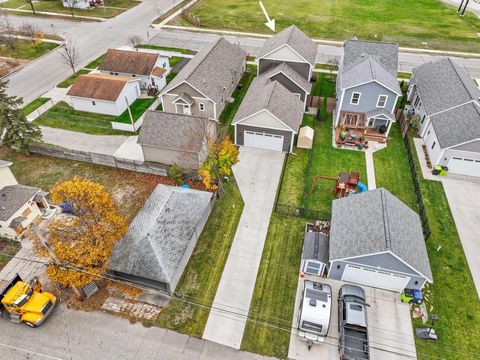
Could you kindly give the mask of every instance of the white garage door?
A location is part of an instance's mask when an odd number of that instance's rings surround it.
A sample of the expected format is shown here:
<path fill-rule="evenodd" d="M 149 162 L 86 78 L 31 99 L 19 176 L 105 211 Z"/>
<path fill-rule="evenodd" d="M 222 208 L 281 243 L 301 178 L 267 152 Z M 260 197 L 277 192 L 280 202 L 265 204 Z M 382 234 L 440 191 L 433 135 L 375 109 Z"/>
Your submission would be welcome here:
<path fill-rule="evenodd" d="M 453 173 L 458 174 L 473 176 L 480 176 L 480 160 L 476 159 L 467 158 L 459 157 L 452 157 L 449 162 L 447 166 L 449 171 Z"/>
<path fill-rule="evenodd" d="M 283 145 L 284 137 L 280 135 L 275 135 L 261 132 L 245 131 L 244 134 L 244 146 L 253 147 L 271 150 L 282 151 Z"/>
<path fill-rule="evenodd" d="M 410 279 L 409 277 L 389 273 L 384 271 L 365 268 L 358 266 L 347 264 L 343 274 L 342 280 L 358 284 L 399 292 L 403 291 Z"/>

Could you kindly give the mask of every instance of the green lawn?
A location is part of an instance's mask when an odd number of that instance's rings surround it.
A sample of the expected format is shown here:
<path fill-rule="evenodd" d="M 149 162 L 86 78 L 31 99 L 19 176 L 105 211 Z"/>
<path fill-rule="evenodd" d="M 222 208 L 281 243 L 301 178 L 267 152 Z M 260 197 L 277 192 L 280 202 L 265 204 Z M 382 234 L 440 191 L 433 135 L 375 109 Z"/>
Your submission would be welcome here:
<path fill-rule="evenodd" d="M 111 121 L 117 121 L 118 117 L 93 113 L 76 111 L 65 102 L 59 102 L 34 121 L 35 124 L 56 128 L 96 135 L 132 135 L 132 133 L 113 130 L 111 125 Z"/>
<path fill-rule="evenodd" d="M 207 307 L 207 308 L 172 299 L 167 307 L 163 309 L 155 323 L 157 326 L 164 327 L 190 335 L 198 337 L 202 336 L 209 314 L 209 308 L 212 304 L 237 227 L 243 208 L 243 200 L 232 176 L 229 183 L 225 183 L 225 192 L 222 198 L 217 201 L 206 225 L 176 289 L 176 293 L 184 299 Z"/>
<path fill-rule="evenodd" d="M 156 97 L 152 98 L 144 98 L 135 100 L 130 106 L 130 110 L 132 115 L 133 121 L 138 120 L 143 113 L 148 109 L 156 99 Z M 130 115 L 127 108 L 120 116 L 116 117 L 115 121 L 117 122 L 130 124 L 131 120 Z"/>
<path fill-rule="evenodd" d="M 91 71 L 92 70 L 85 69 L 81 69 L 77 71 L 75 75 L 72 75 L 58 84 L 57 87 L 62 88 L 67 88 L 73 84 L 78 77 L 78 76 L 90 73 Z"/>
<path fill-rule="evenodd" d="M 175 71 L 171 70 L 166 77 L 166 82 L 167 84 L 178 74 Z"/>
<path fill-rule="evenodd" d="M 158 24 L 160 23 L 178 10 L 184 6 L 192 0 L 183 0 L 172 8 L 164 13 L 153 21 L 154 24 Z"/>
<path fill-rule="evenodd" d="M 249 316 L 242 341 L 241 350 L 282 358 L 287 358 L 294 309 L 295 299 L 303 241 L 305 220 L 278 214 L 273 214 L 271 219 L 249 312 Z"/>
<path fill-rule="evenodd" d="M 39 57 L 49 51 L 54 49 L 59 45 L 54 43 L 40 42 L 35 46 L 29 41 L 21 39 L 17 39 L 15 43 L 16 43 L 17 49 L 12 49 L 6 45 L 0 45 L 0 56 L 5 57 L 17 58 L 18 59 L 32 60 Z"/>
<path fill-rule="evenodd" d="M 231 124 L 236 113 L 251 83 L 256 75 L 256 66 L 248 65 L 249 71 L 243 74 L 243 75 L 239 82 L 243 87 L 240 89 L 235 89 L 232 95 L 234 102 L 230 104 L 227 103 L 220 116 L 219 119 L 222 125 L 228 129 L 228 132 L 233 140 L 234 130 Z"/>
<path fill-rule="evenodd" d="M 420 184 L 431 230 L 431 234 L 427 242 L 427 249 L 433 274 L 434 283 L 431 292 L 431 299 L 434 307 L 431 313 L 438 314 L 440 318 L 435 327 L 439 340 L 435 342 L 426 341 L 416 338 L 416 345 L 419 359 L 477 359 L 480 352 L 480 342 L 475 334 L 480 334 L 480 302 L 464 253 L 443 187 L 441 182 L 426 180 L 422 178 L 417 156 L 414 152 L 417 170 L 420 178 Z M 414 321 L 414 326 L 421 326 L 421 321 Z M 413 140 L 410 140 L 412 149 L 414 149 Z"/>
<path fill-rule="evenodd" d="M 401 79 L 410 79 L 412 75 L 412 73 L 404 72 L 398 72 L 397 77 Z"/>
<path fill-rule="evenodd" d="M 50 98 L 42 97 L 41 97 L 34 100 L 28 104 L 23 107 L 23 111 L 25 115 L 29 115 L 30 114 L 44 104 L 50 100 Z"/>
<path fill-rule="evenodd" d="M 96 69 L 101 63 L 105 57 L 106 54 L 103 54 L 97 58 L 89 63 L 83 68 L 92 69 Z"/>
<path fill-rule="evenodd" d="M 417 207 L 410 169 L 408 163 L 406 152 L 401 133 L 399 124 L 394 123 L 392 126 L 389 136 L 388 144 L 387 148 L 378 151 L 373 154 L 374 159 L 375 175 L 377 188 L 384 187 L 414 210 L 417 211 Z"/>
<path fill-rule="evenodd" d="M 169 57 L 169 64 L 171 68 L 173 68 L 185 58 L 177 56 L 171 56 L 173 57 Z"/>
<path fill-rule="evenodd" d="M 317 79 L 312 86 L 312 93 L 311 91 L 312 96 L 320 96 L 334 98 L 336 90 L 336 74 L 320 73 L 315 73 Z"/>
<path fill-rule="evenodd" d="M 480 33 L 480 23 L 475 15 L 468 11 L 463 18 L 456 14 L 456 7 L 443 4 L 440 0 L 404 0 L 400 1 L 386 0 L 298 0 L 292 1 L 272 0 L 265 4 L 271 18 L 275 18 L 278 32 L 294 23 L 312 37 L 339 40 L 351 39 L 355 36 L 362 39 L 399 42 L 403 46 L 480 52 L 480 42 L 476 33 Z M 235 30 L 262 33 L 272 33 L 264 24 L 265 18 L 257 2 L 249 0 L 200 0 L 199 4 L 192 9 L 191 13 L 199 18 L 202 27 Z M 427 45 L 421 44 L 426 41 Z"/>
<path fill-rule="evenodd" d="M 98 7 L 90 9 L 74 9 L 74 16 L 83 16 L 105 18 L 111 18 L 139 4 L 139 1 L 131 0 L 105 0 L 105 8 L 101 7 Z M 71 15 L 71 11 L 69 7 L 64 7 L 61 1 L 41 1 L 37 2 L 34 2 L 34 7 L 35 11 L 49 12 Z M 19 9 L 31 11 L 31 6 L 24 1 L 14 0 L 9 0 L 1 4 L 2 6 L 11 9 Z M 19 14 L 16 11 L 15 14 Z"/>
<path fill-rule="evenodd" d="M 0 254 L 0 270 L 11 260 L 11 256 L 13 256 L 20 250 L 21 246 L 20 242 L 0 237 L 0 253 L 4 254 Z M 1 279 L 4 280 L 6 279 Z"/>

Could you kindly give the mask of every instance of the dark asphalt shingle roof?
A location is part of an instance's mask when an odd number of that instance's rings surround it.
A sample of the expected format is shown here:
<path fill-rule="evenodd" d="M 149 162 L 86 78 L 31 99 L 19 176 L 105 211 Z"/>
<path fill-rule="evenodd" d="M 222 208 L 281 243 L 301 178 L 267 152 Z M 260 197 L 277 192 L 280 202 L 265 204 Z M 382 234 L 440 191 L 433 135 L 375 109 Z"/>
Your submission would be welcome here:
<path fill-rule="evenodd" d="M 254 79 L 246 93 L 244 98 L 234 118 L 233 123 L 234 124 L 264 109 L 270 112 L 295 132 L 297 132 L 302 121 L 304 109 L 303 108 L 303 102 L 277 81 L 271 81 L 263 74 Z"/>
<path fill-rule="evenodd" d="M 333 201 L 330 237 L 330 248 L 329 253 L 330 261 L 390 251 L 432 281 L 432 275 L 419 216 L 405 204 L 385 189 L 380 188 Z"/>
<path fill-rule="evenodd" d="M 318 232 L 306 232 L 304 238 L 304 243 L 303 247 L 302 258 L 306 260 L 310 259 L 314 259 L 319 261 L 325 264 L 327 264 L 329 260 L 329 238 L 328 236 Z"/>
<path fill-rule="evenodd" d="M 165 88 L 161 93 L 166 93 L 173 89 L 185 81 L 213 101 L 219 103 L 224 93 L 223 87 L 230 88 L 232 79 L 235 75 L 234 73 L 246 59 L 247 53 L 240 47 L 229 42 L 222 37 L 201 49 L 183 68 Z"/>
<path fill-rule="evenodd" d="M 413 69 L 413 79 L 415 83 L 423 105 L 428 116 L 468 102 L 474 100 L 478 100 L 480 96 L 480 91 L 475 84 L 466 71 L 453 60 L 449 58 L 445 58 L 441 60 L 429 62 Z"/>
<path fill-rule="evenodd" d="M 283 62 L 271 68 L 263 74 L 269 78 L 280 72 L 288 77 L 308 93 L 312 92 L 311 91 L 312 84 L 291 67 L 291 66 L 284 62 Z"/>
<path fill-rule="evenodd" d="M 294 25 L 293 25 L 283 30 L 274 36 L 266 40 L 263 46 L 260 50 L 257 57 L 259 59 L 284 45 L 288 45 L 307 61 L 310 65 L 315 66 L 316 56 L 319 47 L 304 33 L 300 29 Z"/>
<path fill-rule="evenodd" d="M 202 229 L 196 229 L 206 215 L 209 207 L 212 194 L 207 192 L 163 185 L 158 184 L 130 225 L 126 234 L 116 245 L 110 259 L 109 269 L 161 282 L 169 283 L 177 272 L 184 270 L 179 268 L 180 264 L 196 230 L 200 233 Z"/>
<path fill-rule="evenodd" d="M 356 40 L 347 40 L 344 44 L 343 64 L 342 67 L 343 71 L 347 71 L 358 63 L 359 59 L 371 58 L 381 65 L 388 73 L 396 78 L 398 69 L 398 44 L 386 42 L 376 42 Z"/>
<path fill-rule="evenodd" d="M 480 106 L 475 102 L 471 102 L 464 105 L 440 113 L 435 115 L 431 116 L 431 122 L 438 140 L 441 148 L 445 148 L 461 144 L 462 143 L 478 139 L 480 139 Z"/>
<path fill-rule="evenodd" d="M 165 149 L 192 152 L 199 152 L 205 141 L 205 127 L 208 120 L 198 117 L 187 115 L 157 111 L 147 111 L 139 135 L 137 142 L 138 144 L 159 147 Z"/>
<path fill-rule="evenodd" d="M 10 185 L 4 187 L 0 189 L 0 220 L 5 221 L 9 219 L 13 215 L 30 199 L 41 190 L 39 188 L 22 185 Z"/>

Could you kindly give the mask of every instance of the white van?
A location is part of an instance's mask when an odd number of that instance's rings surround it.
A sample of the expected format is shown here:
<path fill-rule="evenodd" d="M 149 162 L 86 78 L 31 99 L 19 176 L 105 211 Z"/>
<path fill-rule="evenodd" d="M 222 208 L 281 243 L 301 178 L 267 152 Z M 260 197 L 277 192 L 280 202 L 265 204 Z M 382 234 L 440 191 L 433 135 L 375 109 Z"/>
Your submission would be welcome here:
<path fill-rule="evenodd" d="M 324 284 L 308 280 L 304 280 L 304 288 L 302 301 L 300 307 L 300 313 L 298 326 L 299 336 L 308 341 L 319 343 L 323 342 L 328 333 L 331 316 L 332 291 L 329 285 Z"/>

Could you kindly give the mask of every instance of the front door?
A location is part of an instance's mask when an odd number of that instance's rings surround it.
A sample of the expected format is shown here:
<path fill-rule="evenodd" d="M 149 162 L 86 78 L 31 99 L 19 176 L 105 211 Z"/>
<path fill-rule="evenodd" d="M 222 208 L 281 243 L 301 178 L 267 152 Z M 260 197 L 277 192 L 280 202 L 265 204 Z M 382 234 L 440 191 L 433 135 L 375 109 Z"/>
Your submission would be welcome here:
<path fill-rule="evenodd" d="M 183 114 L 187 115 L 191 115 L 191 109 L 189 105 L 184 105 L 183 108 Z"/>

